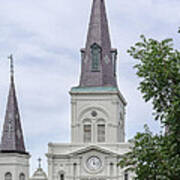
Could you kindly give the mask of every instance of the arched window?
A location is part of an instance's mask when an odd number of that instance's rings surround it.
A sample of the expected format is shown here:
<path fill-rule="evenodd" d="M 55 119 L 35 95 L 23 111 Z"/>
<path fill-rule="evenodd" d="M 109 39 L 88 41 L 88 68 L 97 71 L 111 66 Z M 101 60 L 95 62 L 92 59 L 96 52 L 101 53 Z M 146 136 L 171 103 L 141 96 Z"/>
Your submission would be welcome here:
<path fill-rule="evenodd" d="M 74 180 L 76 179 L 77 164 L 75 162 L 73 165 L 73 172 Z"/>
<path fill-rule="evenodd" d="M 83 120 L 83 137 L 84 135 L 83 139 L 84 137 L 84 142 L 86 143 L 90 143 L 92 139 L 92 124 L 91 126 L 92 123 L 90 119 L 87 119 Z"/>
<path fill-rule="evenodd" d="M 91 141 L 91 133 L 92 129 L 91 124 L 85 124 L 84 127 L 84 142 L 86 143 L 90 143 Z"/>
<path fill-rule="evenodd" d="M 127 171 L 124 173 L 124 180 L 129 180 L 129 175 Z"/>
<path fill-rule="evenodd" d="M 105 142 L 105 120 L 103 119 L 98 119 L 97 124 L 97 142 L 101 142 L 99 143 Z"/>
<path fill-rule="evenodd" d="M 92 62 L 92 71 L 99 71 L 99 67 L 101 56 L 101 50 L 100 46 L 98 46 L 95 42 L 91 47 Z"/>
<path fill-rule="evenodd" d="M 114 170 L 113 172 L 114 168 L 114 164 L 112 163 L 110 163 L 110 175 L 113 176 Z"/>
<path fill-rule="evenodd" d="M 12 174 L 9 172 L 8 171 L 5 175 L 5 180 L 12 180 Z"/>
<path fill-rule="evenodd" d="M 58 180 L 65 180 L 65 172 L 62 170 L 58 172 Z"/>
<path fill-rule="evenodd" d="M 98 133 L 97 131 L 98 137 L 98 142 L 105 142 L 105 124 L 98 124 L 97 129 Z"/>
<path fill-rule="evenodd" d="M 61 173 L 60 176 L 60 180 L 64 180 L 65 178 L 64 177 L 64 173 Z"/>
<path fill-rule="evenodd" d="M 25 176 L 22 172 L 19 177 L 19 180 L 25 180 Z"/>

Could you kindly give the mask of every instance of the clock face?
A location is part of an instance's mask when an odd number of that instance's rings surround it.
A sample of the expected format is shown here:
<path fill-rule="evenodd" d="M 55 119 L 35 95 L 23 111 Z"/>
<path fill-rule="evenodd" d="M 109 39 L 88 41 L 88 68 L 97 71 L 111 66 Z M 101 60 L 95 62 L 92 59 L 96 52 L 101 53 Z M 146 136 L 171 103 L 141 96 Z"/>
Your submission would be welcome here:
<path fill-rule="evenodd" d="M 95 157 L 97 156 L 94 156 L 90 157 L 87 161 L 87 166 L 89 170 L 95 171 L 101 168 L 102 167 L 102 163 L 100 159 L 101 158 Z"/>

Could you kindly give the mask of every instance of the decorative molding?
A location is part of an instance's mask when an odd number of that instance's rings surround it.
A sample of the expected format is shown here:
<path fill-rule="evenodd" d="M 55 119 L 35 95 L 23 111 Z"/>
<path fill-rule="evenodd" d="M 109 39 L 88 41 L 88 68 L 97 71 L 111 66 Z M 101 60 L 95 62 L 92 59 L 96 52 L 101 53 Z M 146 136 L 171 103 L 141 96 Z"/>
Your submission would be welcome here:
<path fill-rule="evenodd" d="M 110 127 L 117 128 L 119 126 L 111 123 L 110 123 L 107 125 Z"/>
<path fill-rule="evenodd" d="M 72 125 L 70 126 L 73 128 L 80 127 L 81 125 L 79 122 L 78 124 Z"/>
<path fill-rule="evenodd" d="M 98 113 L 98 111 L 104 114 L 107 120 L 108 118 L 109 120 L 109 114 L 107 109 L 106 111 L 106 108 L 100 105 L 96 106 L 87 106 L 82 109 L 78 117 L 79 120 L 82 120 L 82 117 L 84 120 L 84 117 L 83 117 L 87 112 L 91 112 L 92 110 L 96 110 Z"/>
<path fill-rule="evenodd" d="M 119 105 L 120 103 L 120 102 L 116 100 L 112 100 L 112 104 Z"/>
<path fill-rule="evenodd" d="M 107 54 L 104 58 L 105 63 L 108 64 L 110 63 L 110 59 Z"/>
<path fill-rule="evenodd" d="M 87 64 L 88 60 L 88 56 L 86 55 L 84 59 L 84 63 Z"/>
<path fill-rule="evenodd" d="M 74 105 L 78 104 L 77 103 L 77 101 L 73 100 L 71 100 L 71 104 Z"/>

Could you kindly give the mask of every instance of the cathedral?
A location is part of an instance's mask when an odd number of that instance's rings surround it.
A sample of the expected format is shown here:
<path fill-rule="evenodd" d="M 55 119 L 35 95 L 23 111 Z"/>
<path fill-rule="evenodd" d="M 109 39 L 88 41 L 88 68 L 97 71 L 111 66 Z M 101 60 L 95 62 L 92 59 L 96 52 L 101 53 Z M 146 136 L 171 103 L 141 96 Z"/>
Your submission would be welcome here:
<path fill-rule="evenodd" d="M 108 25 L 104 0 L 93 0 L 91 15 L 85 48 L 81 50 L 81 72 L 79 85 L 71 88 L 70 92 L 71 100 L 71 143 L 48 143 L 48 151 L 46 155 L 48 166 L 47 176 L 43 170 L 40 163 L 36 171 L 30 178 L 29 169 L 29 160 L 31 156 L 26 150 L 24 142 L 20 116 L 15 88 L 14 72 L 13 65 L 13 56 L 9 57 L 11 64 L 10 86 L 6 112 L 3 129 L 0 148 L 0 180 L 133 180 L 134 174 L 121 168 L 118 164 L 123 154 L 129 151 L 130 144 L 125 142 L 125 127 L 126 101 L 119 89 L 117 83 L 116 69 L 117 53 L 117 49 L 112 48 Z"/>

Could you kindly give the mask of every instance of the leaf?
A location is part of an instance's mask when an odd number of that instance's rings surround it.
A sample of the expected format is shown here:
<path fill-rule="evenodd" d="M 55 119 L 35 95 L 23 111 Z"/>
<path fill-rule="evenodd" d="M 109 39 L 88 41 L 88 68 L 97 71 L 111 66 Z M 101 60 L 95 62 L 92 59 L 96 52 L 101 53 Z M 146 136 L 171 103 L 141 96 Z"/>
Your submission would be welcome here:
<path fill-rule="evenodd" d="M 159 41 L 151 38 L 147 40 L 144 35 L 140 35 L 141 41 L 138 42 L 127 51 L 134 59 L 138 61 L 134 67 L 137 71 L 136 73 L 140 80 L 140 84 L 138 88 L 143 95 L 145 102 L 152 101 L 153 115 L 156 121 L 160 121 L 162 127 L 168 127 L 168 132 L 164 135 L 161 133 L 154 135 L 150 130 L 146 124 L 144 127 L 144 132 L 137 133 L 134 138 L 129 141 L 134 144 L 130 147 L 130 152 L 125 154 L 122 158 L 121 162 L 121 166 L 134 170 L 137 176 L 136 179 L 141 180 L 149 179 L 168 180 L 174 180 L 179 179 L 180 175 L 180 104 L 180 52 L 173 48 L 173 39 L 169 38 L 162 41 Z"/>

